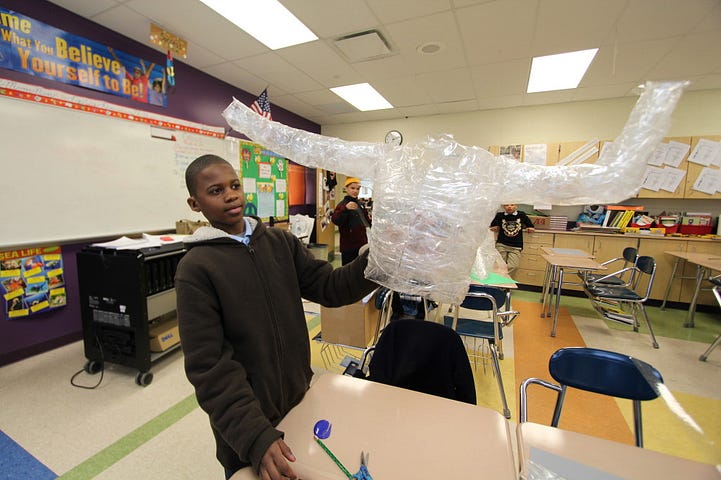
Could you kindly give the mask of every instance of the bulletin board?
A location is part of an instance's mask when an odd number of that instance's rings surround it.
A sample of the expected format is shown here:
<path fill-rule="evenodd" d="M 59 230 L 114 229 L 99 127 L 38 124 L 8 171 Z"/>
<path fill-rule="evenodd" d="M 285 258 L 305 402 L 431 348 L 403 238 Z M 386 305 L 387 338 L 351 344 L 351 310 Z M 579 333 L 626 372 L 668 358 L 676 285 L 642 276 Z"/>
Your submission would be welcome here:
<path fill-rule="evenodd" d="M 287 159 L 265 149 L 261 146 L 251 142 L 239 141 L 240 169 L 246 201 L 245 215 L 255 215 L 267 222 L 272 215 L 277 220 L 284 220 L 288 218 L 288 163 Z"/>

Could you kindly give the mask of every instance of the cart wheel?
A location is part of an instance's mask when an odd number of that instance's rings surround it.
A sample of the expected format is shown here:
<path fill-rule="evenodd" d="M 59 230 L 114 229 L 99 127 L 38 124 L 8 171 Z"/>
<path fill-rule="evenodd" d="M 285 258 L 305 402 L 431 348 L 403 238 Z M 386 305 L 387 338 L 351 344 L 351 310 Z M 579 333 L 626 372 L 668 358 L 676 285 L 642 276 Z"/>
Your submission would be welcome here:
<path fill-rule="evenodd" d="M 143 387 L 147 386 L 152 382 L 153 378 L 153 374 L 150 372 L 140 372 L 136 375 L 135 382 L 136 384 Z"/>
<path fill-rule="evenodd" d="M 89 374 L 96 374 L 103 370 L 103 361 L 88 360 L 84 366 L 84 371 Z"/>

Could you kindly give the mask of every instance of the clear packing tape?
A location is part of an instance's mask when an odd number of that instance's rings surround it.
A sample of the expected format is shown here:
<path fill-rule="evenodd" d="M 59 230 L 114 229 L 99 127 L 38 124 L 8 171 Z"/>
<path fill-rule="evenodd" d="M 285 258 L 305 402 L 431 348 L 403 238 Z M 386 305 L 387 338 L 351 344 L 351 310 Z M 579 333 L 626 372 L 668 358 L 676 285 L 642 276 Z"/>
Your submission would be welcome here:
<path fill-rule="evenodd" d="M 648 82 L 625 126 L 610 148 L 606 148 L 596 163 L 567 166 L 546 166 L 527 164 L 503 157 L 498 157 L 479 147 L 461 145 L 449 134 L 433 135 L 416 144 L 393 146 L 382 143 L 346 141 L 293 128 L 266 119 L 235 99 L 222 114 L 232 128 L 265 147 L 304 166 L 328 170 L 373 181 L 374 215 L 369 241 L 370 253 L 366 277 L 393 290 L 447 303 L 460 303 L 466 294 L 472 270 L 481 279 L 491 272 L 496 258 L 492 233 L 488 227 L 499 205 L 507 203 L 570 205 L 615 203 L 631 197 L 640 189 L 647 159 L 668 131 L 671 114 L 688 82 Z"/>

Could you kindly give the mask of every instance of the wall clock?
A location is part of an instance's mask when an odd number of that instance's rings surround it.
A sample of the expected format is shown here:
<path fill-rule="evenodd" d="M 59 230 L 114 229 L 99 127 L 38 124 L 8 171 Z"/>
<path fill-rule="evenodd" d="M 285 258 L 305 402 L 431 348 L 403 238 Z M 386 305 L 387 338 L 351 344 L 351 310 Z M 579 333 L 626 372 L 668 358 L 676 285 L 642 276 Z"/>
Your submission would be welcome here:
<path fill-rule="evenodd" d="M 397 130 L 391 130 L 386 133 L 385 139 L 385 143 L 391 145 L 398 146 L 402 144 L 403 138 L 401 132 Z"/>

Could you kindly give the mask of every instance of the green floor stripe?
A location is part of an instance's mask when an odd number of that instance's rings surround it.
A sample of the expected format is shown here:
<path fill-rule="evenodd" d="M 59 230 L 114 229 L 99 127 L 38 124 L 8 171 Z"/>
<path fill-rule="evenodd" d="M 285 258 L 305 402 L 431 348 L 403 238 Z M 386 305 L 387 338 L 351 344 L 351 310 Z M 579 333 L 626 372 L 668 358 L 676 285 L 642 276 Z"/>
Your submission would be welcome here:
<path fill-rule="evenodd" d="M 320 315 L 316 314 L 308 313 L 306 311 L 306 315 L 307 327 L 309 331 L 310 331 L 317 327 L 320 323 Z"/>
<path fill-rule="evenodd" d="M 62 480 L 83 480 L 93 478 L 120 460 L 128 455 L 194 410 L 198 407 L 195 395 L 192 394 L 167 410 L 96 454 L 58 478 Z"/>

